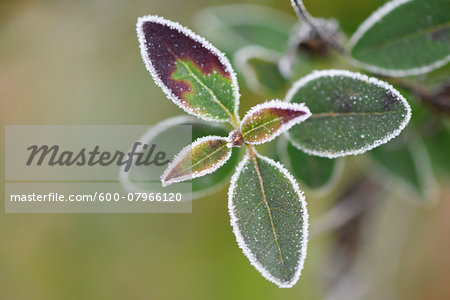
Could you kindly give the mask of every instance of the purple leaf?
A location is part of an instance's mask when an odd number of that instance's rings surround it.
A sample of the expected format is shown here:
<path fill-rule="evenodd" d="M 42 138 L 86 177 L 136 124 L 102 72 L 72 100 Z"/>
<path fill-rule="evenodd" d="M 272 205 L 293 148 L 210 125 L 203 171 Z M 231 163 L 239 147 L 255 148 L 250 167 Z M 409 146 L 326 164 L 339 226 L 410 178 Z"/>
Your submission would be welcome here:
<path fill-rule="evenodd" d="M 226 121 L 236 124 L 238 119 L 237 114 L 239 102 L 239 94 L 236 76 L 227 58 L 218 50 L 203 38 L 177 23 L 155 16 L 146 16 L 138 19 L 137 26 L 137 31 L 141 49 L 141 54 L 147 68 L 155 81 L 172 101 L 187 112 L 203 119 L 215 121 Z"/>

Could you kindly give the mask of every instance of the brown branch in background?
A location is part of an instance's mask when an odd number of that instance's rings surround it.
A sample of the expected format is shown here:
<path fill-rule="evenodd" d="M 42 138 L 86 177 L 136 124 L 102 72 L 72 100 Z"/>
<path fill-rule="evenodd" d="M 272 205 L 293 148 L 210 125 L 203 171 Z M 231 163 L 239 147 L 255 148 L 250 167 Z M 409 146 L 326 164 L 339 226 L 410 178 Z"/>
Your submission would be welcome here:
<path fill-rule="evenodd" d="M 348 54 L 347 50 L 342 44 L 339 37 L 340 31 L 334 32 L 328 32 L 307 10 L 302 0 L 291 0 L 291 3 L 299 20 L 309 26 L 316 37 L 312 36 L 307 40 L 302 40 L 295 46 L 304 50 L 310 53 L 322 55 L 327 55 L 327 48 L 334 49 L 338 52 L 345 55 Z M 428 87 L 419 85 L 415 83 L 411 83 L 399 78 L 391 77 L 384 77 L 389 81 L 398 86 L 408 90 L 415 94 L 422 101 L 432 107 L 439 112 L 450 114 L 450 82 L 447 82 L 436 90 L 431 91 Z M 293 56 L 292 54 L 286 58 L 285 66 L 285 70 L 288 70 L 288 61 L 292 66 Z"/>
<path fill-rule="evenodd" d="M 318 38 L 331 48 L 335 49 L 337 51 L 342 54 L 344 54 L 348 51 L 339 43 L 337 38 L 334 33 L 329 33 L 324 31 L 317 23 L 314 17 L 312 17 L 306 9 L 302 1 L 300 0 L 291 0 L 291 3 L 297 16 L 299 20 L 309 25 L 315 33 Z"/>
<path fill-rule="evenodd" d="M 300 0 L 292 0 L 292 5 L 297 15 L 300 20 L 306 23 L 320 36 L 320 32 L 316 26 L 314 18 L 312 17 L 306 9 L 302 1 Z"/>
<path fill-rule="evenodd" d="M 438 110 L 439 112 L 450 113 L 450 82 L 447 82 L 433 91 L 427 87 L 416 83 L 411 83 L 402 79 L 393 77 L 388 77 L 387 80 L 392 83 L 411 92 L 417 96 L 420 100 Z"/>

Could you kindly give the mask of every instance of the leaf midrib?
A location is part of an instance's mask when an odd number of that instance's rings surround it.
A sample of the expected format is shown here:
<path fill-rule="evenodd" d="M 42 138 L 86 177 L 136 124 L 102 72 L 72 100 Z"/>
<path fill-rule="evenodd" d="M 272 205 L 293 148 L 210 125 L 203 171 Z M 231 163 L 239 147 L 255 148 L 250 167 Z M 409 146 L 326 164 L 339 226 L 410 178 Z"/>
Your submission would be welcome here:
<path fill-rule="evenodd" d="M 312 113 L 310 117 L 311 118 L 330 117 L 335 117 L 354 116 L 370 116 L 375 115 L 373 116 L 382 115 L 393 113 L 399 113 L 396 111 L 386 111 L 384 112 L 357 112 L 339 113 L 334 112 L 322 113 Z"/>
<path fill-rule="evenodd" d="M 278 237 L 276 232 L 270 207 L 267 201 L 265 192 L 262 177 L 259 168 L 256 156 L 253 148 L 249 146 L 249 154 L 254 165 L 262 193 L 263 199 L 263 201 L 267 209 L 271 225 L 273 236 L 274 234 L 274 239 L 279 255 L 280 260 L 283 267 L 284 272 L 286 273 L 286 268 L 282 254 L 282 250 L 281 249 L 278 241 Z"/>
<path fill-rule="evenodd" d="M 183 60 L 179 59 L 178 61 L 184 66 L 195 80 L 210 94 L 213 99 L 213 101 L 217 104 L 227 113 L 230 118 L 231 121 L 235 118 L 234 116 L 228 109 L 217 97 L 211 89 L 203 82 L 201 80 L 191 69 L 189 65 L 185 62 Z"/>
<path fill-rule="evenodd" d="M 272 123 L 283 119 L 282 117 L 278 117 L 263 123 L 259 125 L 244 133 L 242 133 L 243 135 L 243 137 L 245 137 L 252 132 L 261 128 L 261 127 L 265 127 L 267 125 Z"/>
<path fill-rule="evenodd" d="M 220 151 L 225 147 L 228 145 L 224 144 L 209 154 L 205 156 L 198 161 L 194 164 L 191 165 L 187 168 L 182 170 L 181 172 L 183 173 L 189 170 L 193 169 L 193 168 L 212 156 L 216 153 Z"/>

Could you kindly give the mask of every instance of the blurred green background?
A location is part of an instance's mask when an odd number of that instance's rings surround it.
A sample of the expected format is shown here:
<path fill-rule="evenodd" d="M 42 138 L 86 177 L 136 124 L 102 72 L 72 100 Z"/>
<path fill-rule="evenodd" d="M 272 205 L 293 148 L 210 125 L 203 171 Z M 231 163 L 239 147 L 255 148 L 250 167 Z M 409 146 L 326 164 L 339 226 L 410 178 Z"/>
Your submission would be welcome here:
<path fill-rule="evenodd" d="M 293 289 L 284 290 L 265 280 L 250 264 L 237 245 L 229 223 L 226 192 L 224 188 L 217 193 L 193 202 L 193 214 L 4 214 L 0 214 L 0 299 L 292 299 L 342 299 L 326 290 L 326 278 L 333 272 L 332 268 L 336 238 L 332 233 L 320 235 L 310 240 L 307 259 L 302 277 Z M 170 116 L 181 114 L 181 110 L 168 100 L 152 81 L 141 60 L 135 30 L 136 18 L 146 14 L 158 14 L 190 26 L 195 12 L 208 6 L 231 3 L 219 0 L 109 1 L 0 0 L 0 109 L 2 126 L 20 124 L 34 125 L 53 124 L 154 124 Z M 367 275 L 367 280 L 350 284 L 341 292 L 341 296 L 360 288 L 364 299 L 450 299 L 450 187 L 441 181 L 440 201 L 432 208 L 422 208 L 388 195 L 371 216 L 376 220 L 364 235 L 368 236 L 358 256 L 355 270 Z M 351 33 L 373 10 L 385 1 L 372 0 L 310 0 L 305 2 L 314 16 L 336 17 L 346 32 Z M 332 205 L 336 197 L 332 194 L 327 197 L 307 197 L 312 223 Z M 288 0 L 243 1 L 271 6 L 294 15 Z M 241 102 L 241 114 L 249 107 L 263 100 L 243 88 Z M 358 176 L 348 169 L 343 181 L 351 181 Z M 4 157 L 4 134 L 2 134 L 2 161 Z M 2 163 L 2 181 L 5 168 Z M 4 195 L 3 183 L 0 192 Z"/>

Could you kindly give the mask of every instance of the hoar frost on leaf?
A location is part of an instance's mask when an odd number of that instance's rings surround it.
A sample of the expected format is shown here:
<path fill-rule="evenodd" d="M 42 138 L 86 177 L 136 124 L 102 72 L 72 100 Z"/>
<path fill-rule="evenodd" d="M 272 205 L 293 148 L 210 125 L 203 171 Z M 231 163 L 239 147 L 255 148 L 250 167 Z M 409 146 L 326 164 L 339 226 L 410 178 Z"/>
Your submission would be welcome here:
<path fill-rule="evenodd" d="M 212 136 L 207 136 L 198 139 L 190 145 L 187 146 L 178 153 L 161 176 L 162 185 L 167 186 L 173 183 L 180 182 L 203 176 L 214 172 L 226 163 L 232 154 L 231 149 L 227 147 L 228 141 L 226 137 Z"/>
<path fill-rule="evenodd" d="M 225 55 L 203 38 L 194 33 L 189 29 L 175 22 L 153 15 L 139 18 L 136 26 L 142 57 L 147 68 L 155 82 L 174 103 L 188 113 L 209 121 L 229 122 L 234 119 L 238 119 L 238 109 L 240 95 L 236 75 Z"/>
<path fill-rule="evenodd" d="M 142 145 L 161 144 L 167 144 L 167 139 L 171 140 L 170 144 L 174 151 L 184 148 L 187 145 L 181 140 L 174 140 L 173 136 L 180 133 L 180 126 L 192 126 L 192 137 L 194 141 L 201 137 L 209 135 L 224 136 L 230 131 L 224 123 L 213 123 L 204 121 L 193 116 L 181 115 L 180 116 L 172 117 L 154 125 L 137 140 Z M 215 192 L 226 184 L 233 173 L 235 168 L 239 162 L 239 149 L 234 149 L 231 158 L 219 169 L 215 172 L 202 177 L 197 178 L 191 181 L 192 189 L 191 197 L 183 197 L 183 199 L 195 199 L 203 197 Z M 120 169 L 119 179 L 125 190 L 131 193 L 148 193 L 155 192 L 155 187 L 151 183 L 154 178 L 158 178 L 162 175 L 160 169 L 150 168 L 133 165 L 128 172 L 124 172 L 124 167 Z"/>
<path fill-rule="evenodd" d="M 386 2 L 383 6 L 379 7 L 372 15 L 361 24 L 357 30 L 353 35 L 349 41 L 348 46 L 350 48 L 352 48 L 363 35 L 366 32 L 376 23 L 386 15 L 393 10 L 402 5 L 413 0 L 395 0 Z"/>
<path fill-rule="evenodd" d="M 238 166 L 231 180 L 228 196 L 228 206 L 231 219 L 231 224 L 238 244 L 253 266 L 268 280 L 283 288 L 290 288 L 299 280 L 306 256 L 308 237 L 308 215 L 305 198 L 296 181 L 288 171 L 280 164 L 266 157 L 259 155 L 253 149 L 251 154 L 247 154 Z M 262 195 L 263 199 L 258 199 L 258 194 L 261 195 L 261 190 L 257 192 L 252 190 L 258 184 L 255 178 L 259 176 L 263 187 Z M 270 179 L 278 178 L 278 184 L 286 185 L 282 190 L 272 190 L 274 182 Z M 272 168 L 268 170 L 257 171 L 258 176 L 248 178 L 244 176 L 252 176 L 254 168 Z M 241 219 L 243 212 L 252 209 L 245 220 Z M 255 219 L 248 233 L 247 230 L 251 218 Z M 253 155 L 256 161 L 259 167 L 255 167 L 255 163 L 249 155 Z M 268 229 L 268 220 L 268 216 L 272 225 L 272 229 Z M 282 266 L 275 262 L 281 258 Z M 246 190 L 244 194 L 239 194 L 240 189 Z M 278 253 L 274 249 L 275 243 L 278 248 Z M 242 176 L 244 177 L 242 185 L 240 181 Z M 256 204 L 255 208 L 247 207 Z M 279 205 L 287 207 L 284 208 L 278 207 Z M 272 247 L 268 248 L 273 241 Z M 268 245 L 263 244 L 268 241 Z M 282 234 L 278 235 L 279 230 Z M 280 269 L 284 269 L 284 273 Z"/>
<path fill-rule="evenodd" d="M 262 144 L 271 141 L 284 132 L 288 130 L 293 126 L 302 122 L 309 118 L 311 114 L 308 108 L 302 103 L 288 103 L 277 100 L 274 100 L 253 106 L 246 114 L 242 120 L 241 125 L 241 131 L 245 142 L 253 145 Z"/>
<path fill-rule="evenodd" d="M 299 125 L 294 126 L 288 133 L 288 138 L 294 146 L 308 154 L 331 158 L 361 154 L 387 142 L 398 135 L 407 125 L 411 117 L 411 108 L 403 96 L 389 84 L 378 79 L 361 74 L 343 70 L 325 70 L 314 72 L 296 82 L 288 92 L 285 101 L 289 102 L 298 101 L 305 102 L 311 111 L 311 117 Z M 344 127 L 338 122 L 338 118 L 345 120 Z M 388 112 L 395 117 L 395 123 L 393 117 L 389 119 Z M 369 126 L 368 120 L 374 126 Z"/>
<path fill-rule="evenodd" d="M 151 144 L 154 138 L 161 134 L 168 128 L 179 125 L 189 121 L 191 117 L 183 115 L 167 119 L 157 124 L 148 131 L 138 139 L 139 146 L 135 151 L 142 151 L 145 144 Z M 133 169 L 127 172 L 124 171 L 125 167 L 124 165 L 120 170 L 119 177 L 120 181 L 127 192 L 138 192 L 143 193 L 148 192 L 136 186 L 130 176 Z M 144 178 L 148 180 L 150 178 Z M 129 152 L 132 150 L 130 148 Z"/>
<path fill-rule="evenodd" d="M 350 57 L 351 61 L 354 65 L 370 71 L 376 74 L 398 77 L 413 76 L 428 73 L 445 65 L 450 62 L 450 52 L 448 55 L 438 60 L 414 67 L 408 66 L 409 67 L 398 68 L 394 67 L 390 68 L 379 66 L 372 63 L 360 61 L 359 59 Z M 386 16 L 388 16 L 394 11 L 401 8 L 404 5 L 414 2 L 421 2 L 429 8 L 434 8 L 435 4 L 419 0 L 394 0 L 386 3 L 380 7 L 368 18 L 362 23 L 353 35 L 347 45 L 351 52 L 364 36 L 367 33 L 375 26 L 380 24 Z M 414 20 L 415 24 L 425 24 L 434 18 L 432 15 L 427 15 L 421 11 L 411 11 L 409 16 L 399 16 L 400 19 L 415 18 Z M 381 52 L 379 52 L 381 56 L 391 58 L 392 54 Z M 400 53 L 401 56 L 408 57 L 408 53 L 403 49 Z M 422 43 L 419 43 L 420 47 L 427 45 L 429 42 L 424 40 Z M 407 45 L 409 49 L 414 50 L 415 46 Z M 405 27 L 400 21 L 395 25 Z M 380 30 L 379 34 L 384 36 L 387 34 Z M 425 52 L 430 52 L 430 49 L 423 48 Z M 417 56 L 413 56 L 413 61 L 418 60 Z M 414 36 L 410 31 L 406 36 Z M 419 30 L 424 33 L 426 32 L 425 28 Z M 386 39 L 391 38 L 388 33 Z M 381 40 L 378 45 L 384 43 Z M 448 31 L 448 24 L 447 26 L 447 33 Z"/>

